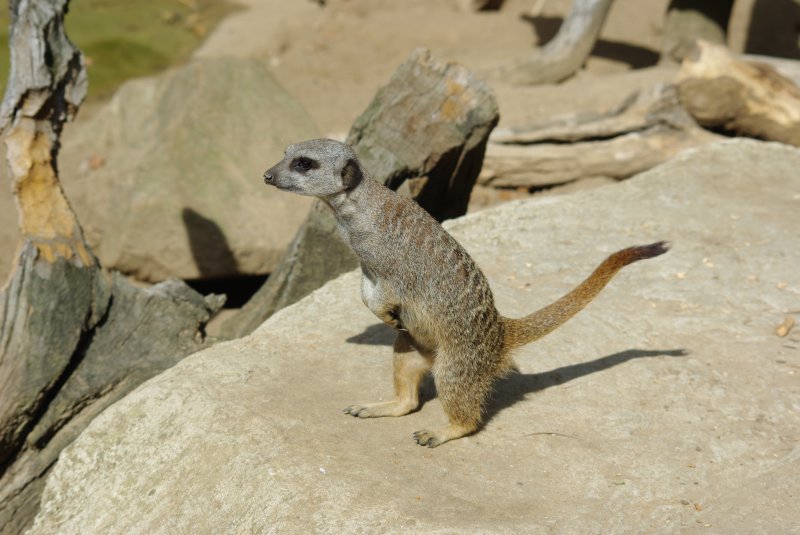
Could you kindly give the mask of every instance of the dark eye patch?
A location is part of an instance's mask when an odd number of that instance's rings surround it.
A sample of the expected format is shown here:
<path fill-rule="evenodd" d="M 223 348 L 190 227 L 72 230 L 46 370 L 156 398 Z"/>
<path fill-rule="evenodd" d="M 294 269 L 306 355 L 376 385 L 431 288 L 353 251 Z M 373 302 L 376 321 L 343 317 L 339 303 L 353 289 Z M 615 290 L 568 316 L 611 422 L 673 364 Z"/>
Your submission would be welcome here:
<path fill-rule="evenodd" d="M 306 157 L 298 157 L 293 160 L 291 166 L 298 171 L 305 172 L 311 169 L 315 169 L 319 168 L 319 163 L 316 161 Z"/>

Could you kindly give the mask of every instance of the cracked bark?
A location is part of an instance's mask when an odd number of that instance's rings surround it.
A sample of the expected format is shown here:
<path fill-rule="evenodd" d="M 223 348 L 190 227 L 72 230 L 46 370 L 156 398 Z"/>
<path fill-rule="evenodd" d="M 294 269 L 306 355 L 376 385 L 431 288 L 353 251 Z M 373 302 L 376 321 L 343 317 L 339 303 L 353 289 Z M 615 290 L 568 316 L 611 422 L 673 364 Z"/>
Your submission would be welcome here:
<path fill-rule="evenodd" d="M 21 533 L 30 523 L 37 510 L 46 475 L 61 450 L 77 436 L 95 415 L 146 379 L 178 362 L 182 357 L 206 345 L 202 328 L 223 302 L 216 296 L 205 299 L 182 283 L 172 280 L 144 291 L 131 287 L 121 275 L 105 273 L 85 241 L 81 227 L 59 183 L 57 163 L 60 136 L 64 123 L 73 117 L 86 94 L 87 82 L 82 56 L 64 33 L 64 18 L 69 0 L 12 0 L 10 38 L 11 72 L 0 112 L 21 236 L 12 273 L 0 292 L 0 533 Z"/>

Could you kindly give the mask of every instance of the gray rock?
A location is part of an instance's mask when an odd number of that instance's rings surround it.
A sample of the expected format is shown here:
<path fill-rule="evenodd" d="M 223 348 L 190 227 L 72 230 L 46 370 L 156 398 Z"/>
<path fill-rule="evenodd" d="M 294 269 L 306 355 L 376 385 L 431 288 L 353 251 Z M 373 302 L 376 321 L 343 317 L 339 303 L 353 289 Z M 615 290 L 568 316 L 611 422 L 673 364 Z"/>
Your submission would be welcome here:
<path fill-rule="evenodd" d="M 705 526 L 715 533 L 786 533 L 800 525 L 796 498 L 800 493 L 799 330 L 781 338 L 773 330 L 786 314 L 797 314 L 800 286 L 797 276 L 800 259 L 800 150 L 778 144 L 735 140 L 684 153 L 668 163 L 618 185 L 563 196 L 516 202 L 474 214 L 447 225 L 486 271 L 502 313 L 516 317 L 549 303 L 583 279 L 610 251 L 632 244 L 670 238 L 675 246 L 669 255 L 626 268 L 585 311 L 558 331 L 516 354 L 522 372 L 501 384 L 484 431 L 429 451 L 413 444 L 411 432 L 444 421 L 439 401 L 428 401 L 419 412 L 402 418 L 361 421 L 339 413 L 349 404 L 391 396 L 391 333 L 360 303 L 357 273 L 347 273 L 293 306 L 282 309 L 248 338 L 220 344 L 186 359 L 150 381 L 100 415 L 61 456 L 50 477 L 32 533 L 333 533 L 362 532 L 495 533 L 684 532 Z"/>
<path fill-rule="evenodd" d="M 463 66 L 437 61 L 426 49 L 417 49 L 398 68 L 387 85 L 380 90 L 362 115 L 357 118 L 347 139 L 374 179 L 415 200 L 439 221 L 465 214 L 470 194 L 479 174 L 489 135 L 499 119 L 497 103 L 489 87 Z M 237 315 L 230 318 L 222 327 L 223 335 L 232 338 L 249 334 L 276 311 L 301 299 L 328 281 L 357 266 L 359 261 L 337 233 L 335 217 L 321 202 L 317 202 L 269 279 Z"/>
<path fill-rule="evenodd" d="M 275 82 L 265 65 L 255 60 L 230 58 L 197 61 L 155 77 L 128 82 L 92 120 L 66 132 L 61 160 L 63 186 L 86 232 L 87 238 L 104 266 L 150 282 L 173 277 L 188 279 L 224 277 L 239 274 L 262 274 L 272 272 L 312 202 L 299 196 L 290 197 L 264 187 L 260 177 L 268 164 L 281 157 L 286 144 L 317 135 L 314 126 L 302 107 Z"/>

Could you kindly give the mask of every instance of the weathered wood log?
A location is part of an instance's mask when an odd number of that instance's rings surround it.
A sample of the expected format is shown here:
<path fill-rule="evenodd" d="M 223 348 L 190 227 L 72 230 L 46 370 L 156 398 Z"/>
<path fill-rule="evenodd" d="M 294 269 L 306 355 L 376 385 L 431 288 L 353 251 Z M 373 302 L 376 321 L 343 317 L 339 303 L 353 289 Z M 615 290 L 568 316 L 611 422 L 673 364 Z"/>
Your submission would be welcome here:
<path fill-rule="evenodd" d="M 720 138 L 699 127 L 689 115 L 680 107 L 674 87 L 667 85 L 659 85 L 650 90 L 627 97 L 619 106 L 607 113 L 572 115 L 557 117 L 535 125 L 495 134 L 491 138 L 479 184 L 503 187 L 546 187 L 569 182 L 582 178 L 600 176 L 623 179 L 659 164 L 687 148 L 701 145 Z"/>
<path fill-rule="evenodd" d="M 559 82 L 575 74 L 585 62 L 594 46 L 613 0 L 574 0 L 571 10 L 555 37 L 545 45 L 524 57 L 513 60 L 491 71 L 489 76 L 520 85 L 530 85 Z"/>
<path fill-rule="evenodd" d="M 722 129 L 738 134 L 800 146 L 800 87 L 765 63 L 743 61 L 735 57 L 726 48 L 699 40 L 696 50 L 684 60 L 677 79 L 680 100 L 683 107 L 703 126 Z"/>
<path fill-rule="evenodd" d="M 12 68 L 1 110 L 14 198 L 18 211 L 21 238 L 14 270 L 0 292 L 0 534 L 22 533 L 34 517 L 46 474 L 60 453 L 100 411 L 145 380 L 205 345 L 203 327 L 223 301 L 217 296 L 204 298 L 182 283 L 172 281 L 143 291 L 130 286 L 123 277 L 104 272 L 86 243 L 79 222 L 72 211 L 59 182 L 56 162 L 62 125 L 75 114 L 86 93 L 86 74 L 81 54 L 68 39 L 63 29 L 68 0 L 12 0 L 10 45 Z"/>
<path fill-rule="evenodd" d="M 796 85 L 800 86 L 800 61 L 784 58 L 780 58 L 748 54 L 743 54 L 740 58 L 746 62 L 767 64 L 774 69 L 781 75 L 792 81 Z"/>
<path fill-rule="evenodd" d="M 437 62 L 427 50 L 417 50 L 396 71 L 387 85 L 381 89 L 367 109 L 355 122 L 347 139 L 373 178 L 414 199 L 439 221 L 465 214 L 471 190 L 479 174 L 489 134 L 499 119 L 497 104 L 488 87 L 462 66 Z M 248 334 L 277 310 L 297 301 L 326 282 L 358 265 L 357 259 L 336 231 L 336 222 L 329 209 L 318 202 L 295 237 L 278 269 L 237 315 L 227 321 L 222 328 L 224 336 L 235 337 Z"/>

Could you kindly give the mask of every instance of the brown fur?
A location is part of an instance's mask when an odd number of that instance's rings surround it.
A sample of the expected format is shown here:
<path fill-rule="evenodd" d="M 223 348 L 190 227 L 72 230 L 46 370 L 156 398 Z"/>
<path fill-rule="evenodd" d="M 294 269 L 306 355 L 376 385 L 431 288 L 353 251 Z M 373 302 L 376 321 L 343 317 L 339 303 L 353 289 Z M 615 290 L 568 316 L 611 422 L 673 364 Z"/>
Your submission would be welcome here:
<path fill-rule="evenodd" d="M 521 319 L 503 319 L 506 325 L 505 347 L 509 350 L 525 345 L 542 337 L 560 326 L 591 302 L 620 269 L 633 262 L 658 256 L 668 251 L 668 245 L 664 241 L 648 245 L 626 248 L 611 255 L 597 267 L 591 275 L 571 292 L 550 305 Z"/>
<path fill-rule="evenodd" d="M 662 254 L 668 249 L 664 242 L 622 250 L 611 255 L 578 287 L 551 305 L 521 319 L 506 319 L 497 312 L 489 285 L 483 273 L 459 243 L 416 203 L 400 196 L 371 179 L 357 161 L 352 149 L 343 144 L 329 140 L 313 140 L 289 147 L 285 159 L 265 173 L 265 181 L 280 188 L 321 198 L 334 210 L 341 232 L 362 262 L 362 299 L 377 317 L 399 331 L 394 347 L 394 401 L 350 406 L 344 412 L 362 418 L 405 415 L 419 407 L 419 388 L 426 373 L 432 373 L 440 400 L 449 419 L 449 426 L 436 430 L 419 430 L 413 436 L 419 445 L 433 447 L 476 431 L 483 421 L 485 406 L 495 380 L 514 368 L 511 351 L 554 330 L 587 305 L 623 266 Z M 297 157 L 315 164 L 296 168 Z"/>

